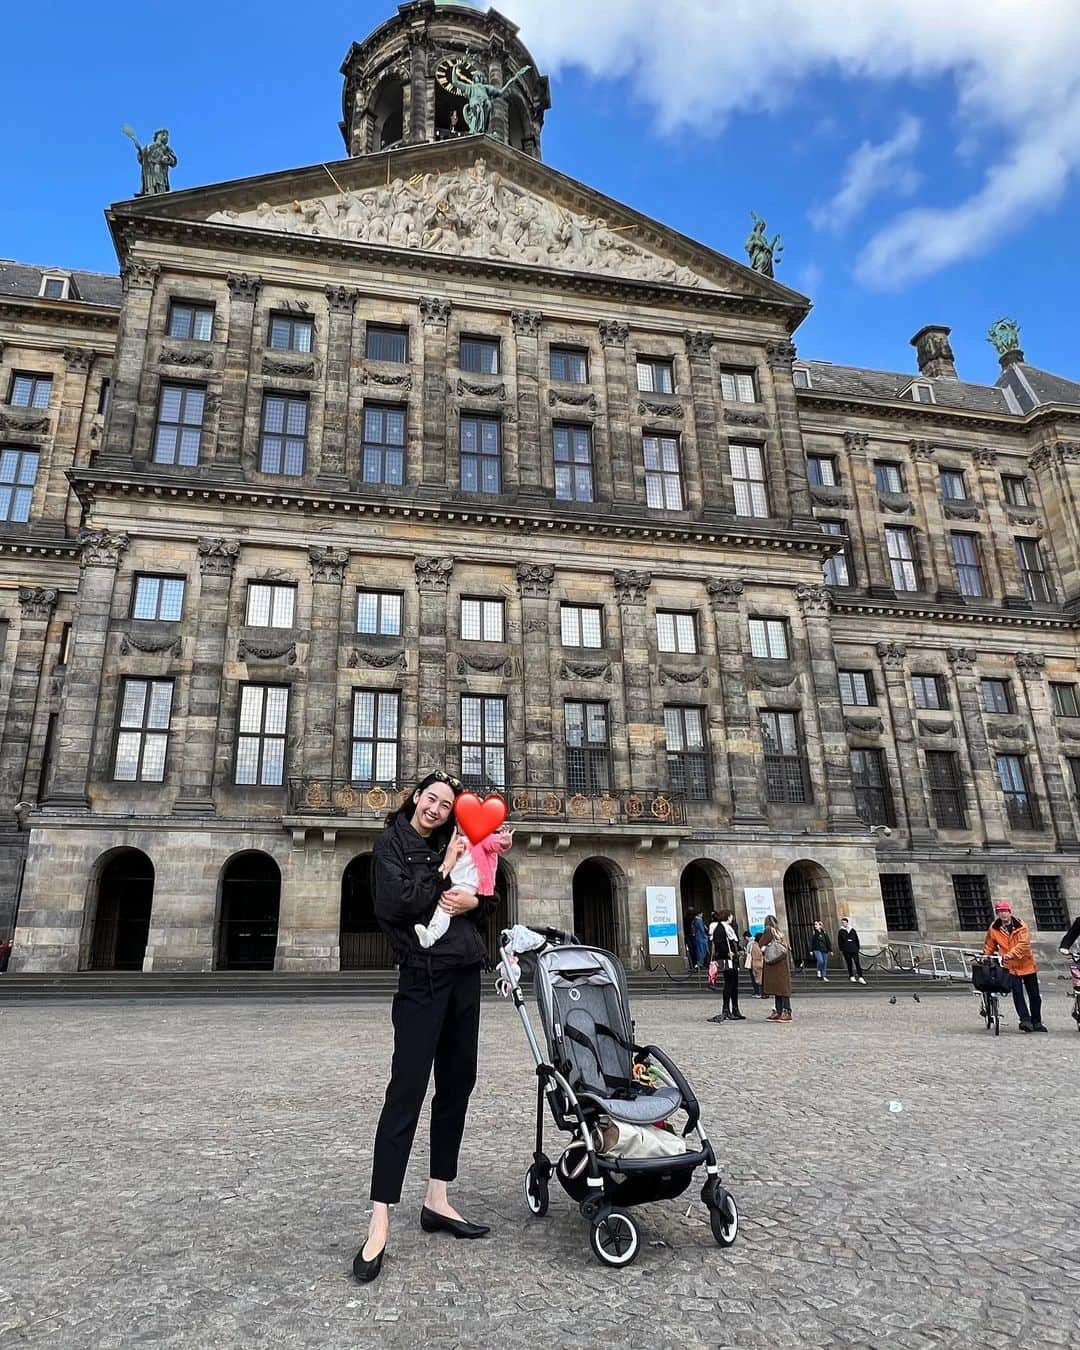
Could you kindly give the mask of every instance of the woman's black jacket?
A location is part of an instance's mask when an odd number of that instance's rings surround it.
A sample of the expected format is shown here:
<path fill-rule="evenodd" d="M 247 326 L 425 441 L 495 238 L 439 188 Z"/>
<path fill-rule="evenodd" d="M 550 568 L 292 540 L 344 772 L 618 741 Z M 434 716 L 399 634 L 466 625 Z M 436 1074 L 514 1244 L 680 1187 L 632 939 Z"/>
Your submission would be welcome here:
<path fill-rule="evenodd" d="M 381 929 L 389 937 L 397 965 L 440 968 L 485 964 L 488 958 L 481 928 L 494 901 L 481 901 L 477 908 L 466 914 L 452 917 L 447 932 L 427 951 L 420 947 L 413 925 L 429 923 L 442 893 L 453 885 L 439 874 L 444 848 L 433 849 L 400 814 L 384 830 L 374 845 L 372 871 L 375 915 Z"/>

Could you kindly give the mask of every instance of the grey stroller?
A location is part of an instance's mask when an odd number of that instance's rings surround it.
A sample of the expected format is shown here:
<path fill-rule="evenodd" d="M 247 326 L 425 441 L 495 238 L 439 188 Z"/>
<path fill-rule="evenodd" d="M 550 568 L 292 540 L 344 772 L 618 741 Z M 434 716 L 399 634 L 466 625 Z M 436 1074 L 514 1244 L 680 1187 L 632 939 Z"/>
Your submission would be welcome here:
<path fill-rule="evenodd" d="M 639 1254 L 640 1233 L 629 1207 L 682 1195 L 702 1164 L 707 1174 L 699 1196 L 708 1209 L 713 1237 L 722 1248 L 736 1240 L 740 1216 L 734 1199 L 722 1184 L 714 1152 L 702 1126 L 696 1095 L 675 1063 L 659 1047 L 636 1045 L 624 972 L 618 959 L 604 950 L 580 945 L 575 936 L 552 929 L 517 930 L 540 944 L 530 951 L 515 951 L 510 929 L 501 934 L 497 990 L 514 1001 L 537 1066 L 536 1146 L 524 1182 L 525 1203 L 537 1218 L 547 1213 L 552 1171 L 589 1223 L 591 1248 L 602 1264 L 624 1268 Z M 681 1113 L 681 1131 L 664 1141 L 686 1151 L 660 1156 L 624 1156 L 599 1148 L 598 1127 L 606 1122 L 619 1135 L 647 1131 Z M 546 1096 L 556 1127 L 572 1137 L 554 1164 L 544 1152 L 544 1100 Z M 521 973 L 531 974 L 547 1051 L 546 1058 L 535 1036 L 520 983 Z"/>

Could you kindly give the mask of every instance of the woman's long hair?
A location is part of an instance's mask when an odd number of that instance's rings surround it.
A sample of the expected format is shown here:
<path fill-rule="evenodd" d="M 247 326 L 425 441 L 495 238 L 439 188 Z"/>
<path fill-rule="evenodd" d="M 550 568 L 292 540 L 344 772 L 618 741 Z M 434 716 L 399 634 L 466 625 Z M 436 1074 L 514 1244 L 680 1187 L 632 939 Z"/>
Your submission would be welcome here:
<path fill-rule="evenodd" d="M 433 784 L 438 783 L 448 786 L 456 799 L 464 789 L 460 780 L 440 770 L 436 770 L 424 777 L 408 794 L 402 803 L 387 814 L 384 827 L 389 828 L 400 816 L 410 823 L 417 804 L 414 798 Z M 449 842 L 454 828 L 454 820 L 452 812 L 446 823 L 433 832 L 427 839 L 429 847 L 435 851 L 443 851 Z"/>

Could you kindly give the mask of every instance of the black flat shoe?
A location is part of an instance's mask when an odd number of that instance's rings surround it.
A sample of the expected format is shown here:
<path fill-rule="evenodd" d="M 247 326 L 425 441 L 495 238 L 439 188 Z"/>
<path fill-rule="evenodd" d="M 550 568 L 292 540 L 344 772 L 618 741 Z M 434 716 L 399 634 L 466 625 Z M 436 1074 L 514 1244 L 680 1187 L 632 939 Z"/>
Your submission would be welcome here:
<path fill-rule="evenodd" d="M 430 1233 L 445 1231 L 451 1233 L 457 1238 L 473 1239 L 485 1237 L 490 1231 L 490 1226 L 450 1218 L 436 1213 L 425 1206 L 421 1208 L 420 1225 L 423 1231 Z"/>
<path fill-rule="evenodd" d="M 740 1013 L 732 1013 L 730 1020 L 746 1020 L 745 1016 Z"/>
<path fill-rule="evenodd" d="M 353 1268 L 353 1274 L 358 1283 L 366 1283 L 371 1282 L 377 1278 L 380 1272 L 386 1250 L 386 1244 L 374 1258 L 366 1260 L 363 1256 L 365 1243 L 354 1257 Z"/>

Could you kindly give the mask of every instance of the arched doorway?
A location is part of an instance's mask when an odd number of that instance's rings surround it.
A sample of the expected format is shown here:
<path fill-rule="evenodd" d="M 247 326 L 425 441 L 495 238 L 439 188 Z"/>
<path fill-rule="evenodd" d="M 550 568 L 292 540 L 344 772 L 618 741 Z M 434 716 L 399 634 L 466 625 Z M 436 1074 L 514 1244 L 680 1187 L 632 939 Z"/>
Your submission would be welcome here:
<path fill-rule="evenodd" d="M 365 853 L 352 858 L 342 874 L 340 926 L 340 969 L 346 970 L 391 968 L 395 963 L 389 938 L 379 929 L 375 916 L 371 880 L 372 853 Z"/>
<path fill-rule="evenodd" d="M 620 955 L 620 926 L 618 920 L 618 900 L 615 875 L 609 863 L 599 859 L 590 859 L 581 863 L 575 871 L 572 884 L 574 932 L 583 944 L 602 948 Z"/>
<path fill-rule="evenodd" d="M 724 909 L 735 909 L 731 877 L 723 866 L 713 860 L 701 858 L 687 864 L 680 877 L 680 892 L 684 917 L 694 910 L 702 913 L 707 926 L 710 921 L 712 913 Z"/>
<path fill-rule="evenodd" d="M 216 968 L 222 970 L 273 970 L 275 961 L 280 901 L 281 875 L 276 862 L 266 853 L 253 851 L 237 855 L 228 861 L 222 873 Z"/>
<path fill-rule="evenodd" d="M 103 865 L 97 883 L 97 894 L 87 967 L 92 970 L 142 970 L 149 932 L 154 884 L 154 869 L 149 857 L 139 850 L 126 849 L 112 855 Z"/>
<path fill-rule="evenodd" d="M 400 80 L 392 77 L 385 80 L 379 90 L 373 111 L 376 141 L 375 149 L 382 150 L 401 141 L 404 134 L 404 90 Z"/>
<path fill-rule="evenodd" d="M 829 928 L 833 914 L 831 879 L 823 867 L 813 861 L 801 861 L 791 865 L 785 874 L 784 886 L 787 932 L 794 958 L 799 964 L 812 964 L 811 943 L 814 922 L 820 918 Z"/>

